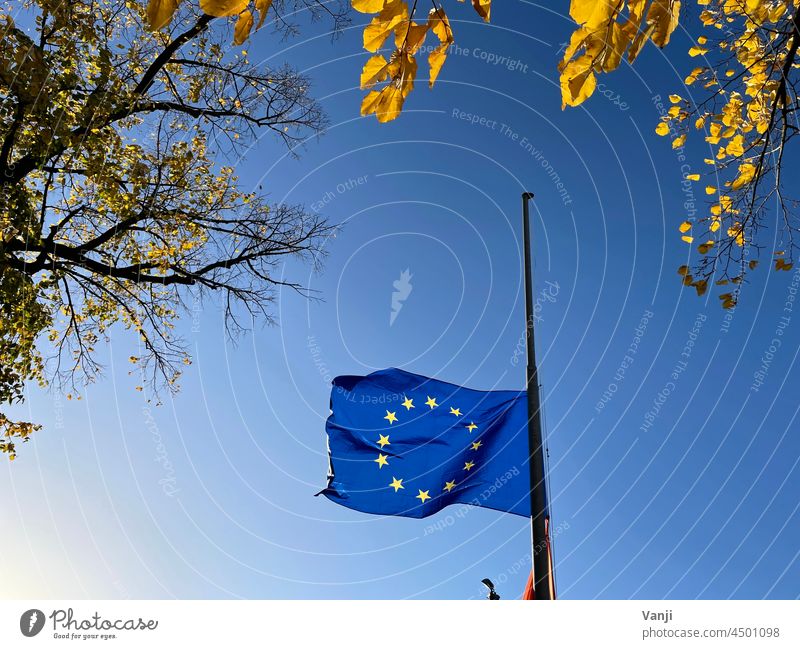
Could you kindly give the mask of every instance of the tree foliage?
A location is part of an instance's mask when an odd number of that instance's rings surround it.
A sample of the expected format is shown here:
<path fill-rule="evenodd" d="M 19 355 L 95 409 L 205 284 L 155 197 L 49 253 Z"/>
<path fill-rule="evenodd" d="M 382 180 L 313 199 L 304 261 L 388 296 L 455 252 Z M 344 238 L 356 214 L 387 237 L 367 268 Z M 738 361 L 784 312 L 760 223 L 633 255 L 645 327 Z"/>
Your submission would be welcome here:
<path fill-rule="evenodd" d="M 669 95 L 671 106 L 656 127 L 656 134 L 670 137 L 673 149 L 682 149 L 694 130 L 703 136 L 710 152 L 703 162 L 708 166 L 704 191 L 710 202 L 707 215 L 682 221 L 677 230 L 685 243 L 696 245 L 698 257 L 677 269 L 683 283 L 703 296 L 711 284 L 722 287 L 717 294 L 724 309 L 735 307 L 745 275 L 757 267 L 764 244 L 759 234 L 776 216 L 780 242 L 777 248 L 766 253 L 778 271 L 787 271 L 793 268 L 797 228 L 797 198 L 793 198 L 782 167 L 787 144 L 797 133 L 797 55 L 800 44 L 800 3 L 796 0 L 697 0 L 702 33 L 695 37 L 687 53 L 701 63 L 686 75 L 684 89 Z M 680 2 L 663 0 L 571 0 L 571 15 L 581 26 L 574 34 L 560 67 L 563 103 L 576 106 L 590 96 L 595 88 L 594 74 L 617 68 L 625 48 L 632 63 L 647 38 L 663 48 L 678 23 Z M 701 173 L 686 173 L 687 181 L 701 181 Z M 583 53 L 575 57 L 577 43 Z"/>
<path fill-rule="evenodd" d="M 443 8 L 435 3 L 424 21 L 418 23 L 414 20 L 417 8 L 416 1 L 410 9 L 404 0 L 352 0 L 353 9 L 365 13 L 378 13 L 365 29 L 363 36 L 364 49 L 375 54 L 365 63 L 361 75 L 360 86 L 362 90 L 370 90 L 361 103 L 361 115 L 375 114 L 379 122 L 391 121 L 399 116 L 406 98 L 413 89 L 418 67 L 415 55 L 423 45 L 429 32 L 433 33 L 437 43 L 428 55 L 429 75 L 429 87 L 433 86 L 446 59 L 448 49 L 454 41 L 452 29 Z M 473 0 L 473 7 L 488 22 L 490 12 L 490 1 Z M 388 39 L 394 45 L 388 59 L 378 52 Z M 374 89 L 378 84 L 384 84 L 380 90 Z"/>
<path fill-rule="evenodd" d="M 26 381 L 72 390 L 77 381 L 92 381 L 102 369 L 95 350 L 115 326 L 136 332 L 142 352 L 131 358 L 148 389 L 175 388 L 182 366 L 190 362 L 184 343 L 173 332 L 175 320 L 185 309 L 188 289 L 195 301 L 211 290 L 221 295 L 228 329 L 235 334 L 248 314 L 270 317 L 269 305 L 279 284 L 301 288 L 272 274 L 277 264 L 291 255 L 314 261 L 330 228 L 320 217 L 296 205 L 269 205 L 261 193 L 242 189 L 232 165 L 249 139 L 267 130 L 290 147 L 325 127 L 324 113 L 309 94 L 309 80 L 288 66 L 272 68 L 250 64 L 245 51 L 230 49 L 231 23 L 224 17 L 236 14 L 232 41 L 242 43 L 256 22 L 245 1 L 152 0 L 149 4 L 127 0 L 29 0 L 7 4 L 0 20 L 4 31 L 0 51 L 0 403 L 23 402 Z M 260 27 L 270 11 L 278 31 L 291 32 L 295 27 L 283 14 L 302 6 L 339 24 L 347 8 L 301 0 L 294 4 L 257 0 L 253 6 Z M 18 442 L 27 440 L 38 425 L 0 415 L 0 450 L 14 458 Z"/>

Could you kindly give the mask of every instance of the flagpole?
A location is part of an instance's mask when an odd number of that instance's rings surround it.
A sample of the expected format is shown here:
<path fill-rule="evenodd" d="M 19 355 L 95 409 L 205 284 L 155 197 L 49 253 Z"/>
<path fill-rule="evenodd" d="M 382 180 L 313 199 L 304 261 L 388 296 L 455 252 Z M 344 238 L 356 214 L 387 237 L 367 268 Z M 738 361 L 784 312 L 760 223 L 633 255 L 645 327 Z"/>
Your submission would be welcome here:
<path fill-rule="evenodd" d="M 532 556 L 535 598 L 545 600 L 554 599 L 550 570 L 548 530 L 547 525 L 548 509 L 546 488 L 544 455 L 542 439 L 541 410 L 538 375 L 535 354 L 532 270 L 530 236 L 529 201 L 535 197 L 531 192 L 522 193 L 526 308 L 527 385 L 528 409 L 528 425 L 531 517 L 532 541 Z"/>

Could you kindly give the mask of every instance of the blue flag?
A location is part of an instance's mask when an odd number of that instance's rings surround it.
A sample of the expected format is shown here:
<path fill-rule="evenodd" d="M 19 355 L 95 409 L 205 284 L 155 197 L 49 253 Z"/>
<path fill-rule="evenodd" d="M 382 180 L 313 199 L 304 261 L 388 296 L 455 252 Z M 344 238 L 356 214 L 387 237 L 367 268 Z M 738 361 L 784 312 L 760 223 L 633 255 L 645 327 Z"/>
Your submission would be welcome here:
<path fill-rule="evenodd" d="M 450 504 L 459 503 L 481 506 L 530 517 L 526 393 L 517 391 L 476 391 L 393 368 L 375 372 L 367 376 L 342 376 L 334 379 L 331 400 L 331 414 L 326 423 L 330 460 L 328 486 L 321 492 L 334 502 L 362 512 L 420 518 L 433 514 Z"/>

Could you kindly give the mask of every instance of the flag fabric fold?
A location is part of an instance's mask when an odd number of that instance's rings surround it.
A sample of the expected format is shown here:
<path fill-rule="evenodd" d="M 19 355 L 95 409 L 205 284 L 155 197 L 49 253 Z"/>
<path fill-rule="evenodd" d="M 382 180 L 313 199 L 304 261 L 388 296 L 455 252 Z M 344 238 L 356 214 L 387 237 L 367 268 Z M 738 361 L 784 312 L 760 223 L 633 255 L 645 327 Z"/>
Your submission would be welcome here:
<path fill-rule="evenodd" d="M 448 505 L 458 503 L 486 507 L 523 516 L 530 516 L 526 393 L 521 391 L 477 391 L 392 368 L 375 372 L 366 376 L 342 376 L 334 379 L 331 397 L 331 413 L 326 424 L 330 461 L 327 487 L 321 493 L 333 501 L 361 512 L 419 518 L 432 515 Z"/>

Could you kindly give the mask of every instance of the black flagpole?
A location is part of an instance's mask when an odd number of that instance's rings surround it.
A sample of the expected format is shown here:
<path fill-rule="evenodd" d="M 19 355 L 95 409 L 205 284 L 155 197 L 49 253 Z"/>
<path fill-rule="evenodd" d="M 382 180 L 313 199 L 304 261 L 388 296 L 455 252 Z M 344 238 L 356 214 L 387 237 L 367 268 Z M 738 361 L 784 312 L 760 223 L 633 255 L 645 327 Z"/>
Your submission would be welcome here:
<path fill-rule="evenodd" d="M 532 536 L 532 557 L 534 580 L 534 591 L 536 599 L 547 600 L 553 599 L 549 546 L 547 525 L 548 511 L 545 476 L 544 452 L 543 448 L 538 374 L 535 357 L 534 325 L 529 212 L 529 201 L 534 198 L 532 193 L 524 192 L 522 196 L 526 307 L 527 386 L 528 406 L 528 428 L 529 450 L 531 518 Z"/>

